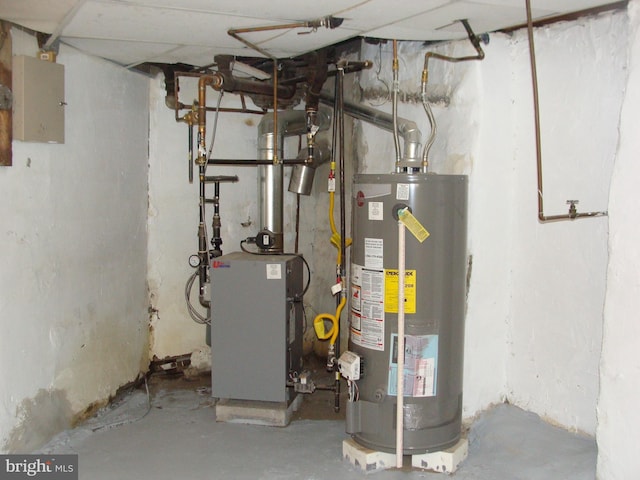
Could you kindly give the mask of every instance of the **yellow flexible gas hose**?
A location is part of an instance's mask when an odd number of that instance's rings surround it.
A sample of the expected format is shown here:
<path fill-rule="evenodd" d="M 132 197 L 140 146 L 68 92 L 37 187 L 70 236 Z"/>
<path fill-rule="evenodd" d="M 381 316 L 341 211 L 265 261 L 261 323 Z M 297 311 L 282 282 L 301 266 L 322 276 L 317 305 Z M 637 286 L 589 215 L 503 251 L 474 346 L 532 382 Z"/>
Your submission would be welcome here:
<path fill-rule="evenodd" d="M 335 223 L 333 216 L 333 212 L 335 201 L 335 192 L 329 192 L 329 218 L 332 235 L 330 241 L 337 249 L 337 259 L 336 264 L 341 266 L 341 259 L 342 261 L 341 252 L 341 237 L 339 233 L 336 228 Z M 348 247 L 352 244 L 352 238 L 347 238 L 345 242 L 345 246 Z"/>
<path fill-rule="evenodd" d="M 339 321 L 342 310 L 346 303 L 346 296 L 343 296 L 336 309 L 335 314 L 323 313 L 316 316 L 313 323 L 317 337 L 321 340 L 325 340 L 329 339 L 331 345 L 335 344 L 339 334 Z M 337 259 L 336 264 L 341 265 L 342 258 L 341 245 L 341 236 L 336 227 L 333 214 L 335 202 L 335 191 L 329 191 L 329 219 L 332 235 L 329 241 L 337 248 Z M 328 332 L 326 330 L 324 320 L 329 320 L 332 325 Z M 352 244 L 352 238 L 348 238 L 345 241 L 346 248 Z M 332 162 L 332 170 L 335 169 L 335 164 Z"/>
<path fill-rule="evenodd" d="M 335 315 L 328 313 L 319 314 L 315 318 L 313 323 L 316 334 L 320 340 L 325 340 L 329 339 L 331 345 L 335 344 L 339 334 L 339 320 L 341 312 L 346 303 L 346 297 L 343 297 L 337 307 Z M 324 319 L 332 321 L 332 327 L 327 331 L 326 331 Z"/>

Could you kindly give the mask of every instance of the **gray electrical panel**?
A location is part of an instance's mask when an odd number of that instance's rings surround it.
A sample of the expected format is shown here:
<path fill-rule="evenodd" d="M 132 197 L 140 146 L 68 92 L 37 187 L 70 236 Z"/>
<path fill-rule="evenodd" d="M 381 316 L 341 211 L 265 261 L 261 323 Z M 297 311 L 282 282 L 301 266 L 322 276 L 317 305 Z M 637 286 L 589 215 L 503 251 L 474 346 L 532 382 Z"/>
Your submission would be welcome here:
<path fill-rule="evenodd" d="M 296 255 L 259 255 L 242 252 L 235 252 L 215 259 L 211 266 L 211 303 L 212 395 L 216 398 L 272 402 L 291 402 L 295 396 L 292 388 L 287 387 L 289 372 L 300 372 L 302 366 L 303 294 L 303 259 Z"/>
<path fill-rule="evenodd" d="M 38 59 L 34 57 L 22 56 L 13 56 L 13 92 L 14 96 L 13 117 L 13 137 L 18 140 L 35 142 L 64 143 L 65 139 L 64 107 L 65 103 L 64 76 L 64 65 Z"/>

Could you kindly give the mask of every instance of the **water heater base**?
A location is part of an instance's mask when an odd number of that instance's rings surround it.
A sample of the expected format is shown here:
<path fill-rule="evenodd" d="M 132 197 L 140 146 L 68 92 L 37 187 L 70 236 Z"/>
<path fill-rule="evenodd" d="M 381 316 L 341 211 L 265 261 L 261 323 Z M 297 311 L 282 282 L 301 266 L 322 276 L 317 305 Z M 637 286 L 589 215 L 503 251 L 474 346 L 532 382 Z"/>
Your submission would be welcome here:
<path fill-rule="evenodd" d="M 455 472 L 468 455 L 468 442 L 467 438 L 461 438 L 455 445 L 445 450 L 423 454 L 411 455 L 411 465 L 415 468 L 442 473 L 451 474 Z M 359 444 L 354 440 L 350 438 L 343 441 L 343 458 L 347 460 L 356 467 L 367 473 L 389 469 L 396 467 L 396 454 L 372 450 Z"/>

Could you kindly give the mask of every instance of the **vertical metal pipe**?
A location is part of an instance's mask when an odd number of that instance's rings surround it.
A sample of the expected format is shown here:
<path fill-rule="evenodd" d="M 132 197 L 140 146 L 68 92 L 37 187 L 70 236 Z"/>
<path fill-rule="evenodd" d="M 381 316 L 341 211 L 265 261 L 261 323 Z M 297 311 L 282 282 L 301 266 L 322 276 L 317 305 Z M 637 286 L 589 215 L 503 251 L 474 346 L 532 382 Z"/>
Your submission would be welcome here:
<path fill-rule="evenodd" d="M 188 153 L 188 175 L 189 183 L 192 184 L 193 182 L 194 171 L 193 166 L 193 125 L 191 122 L 188 126 L 188 142 L 189 146 Z"/>
<path fill-rule="evenodd" d="M 285 136 L 306 134 L 306 112 L 298 110 L 286 110 L 277 116 L 268 114 L 263 117 L 258 127 L 258 159 L 271 161 L 270 165 L 259 165 L 258 170 L 258 197 L 260 216 L 260 229 L 265 229 L 270 231 L 275 235 L 276 243 L 273 248 L 273 252 L 280 253 L 284 251 L 283 238 L 284 165 L 282 161 L 276 163 L 274 157 L 282 158 L 284 140 Z M 327 112 L 318 112 L 318 122 L 322 130 L 327 127 L 330 118 Z"/>
<path fill-rule="evenodd" d="M 258 202 L 260 217 L 260 223 L 259 228 L 272 232 L 275 236 L 274 252 L 282 253 L 284 248 L 283 241 L 283 228 L 284 174 L 283 164 L 274 160 L 280 156 L 275 148 L 282 149 L 282 142 L 276 141 L 278 128 L 273 125 L 273 130 L 259 135 L 258 144 L 258 159 L 272 161 L 272 165 L 258 165 Z M 268 122 L 269 118 L 265 116 L 262 120 Z"/>
<path fill-rule="evenodd" d="M 205 219 L 206 188 L 205 177 L 206 164 L 204 165 L 199 165 L 199 206 L 198 247 L 198 255 L 200 259 L 200 263 L 198 268 L 199 284 L 199 300 L 202 305 L 209 309 L 210 303 L 206 296 L 206 288 L 205 286 L 208 281 L 209 252 L 207 242 Z"/>
<path fill-rule="evenodd" d="M 338 155 L 339 143 L 338 144 L 340 109 L 340 100 L 339 93 L 341 85 L 340 75 L 336 74 L 334 81 L 334 100 L 333 109 L 334 115 L 332 129 L 332 160 L 335 165 L 336 161 L 336 155 Z M 339 389 L 340 385 L 339 380 L 339 376 L 336 374 L 334 386 L 334 411 L 339 412 Z M 336 264 L 336 277 L 340 278 L 341 273 L 340 266 Z M 340 334 L 339 333 L 334 346 L 339 349 Z M 339 296 L 336 300 L 336 306 L 337 308 L 341 300 Z M 337 352 L 334 352 L 334 356 L 338 356 Z M 339 322 L 340 318 L 336 318 L 337 322 Z M 329 215 L 333 215 L 332 210 Z"/>
<path fill-rule="evenodd" d="M 339 73 L 335 75 L 334 84 L 334 98 L 333 109 L 334 115 L 332 129 L 332 145 L 331 149 L 332 155 L 332 160 L 335 165 L 336 162 L 336 156 L 338 155 L 339 145 L 338 137 L 339 135 L 339 120 L 342 114 L 341 107 L 342 107 L 339 94 L 342 85 Z M 339 372 L 335 371 L 335 376 L 336 374 L 334 385 L 334 411 L 338 413 L 340 406 L 339 399 L 340 389 Z M 337 358 L 339 356 L 340 340 L 340 335 L 339 333 L 334 346 L 335 349 L 334 354 Z M 341 270 L 340 265 L 336 265 L 336 276 L 339 280 L 341 277 Z M 336 300 L 336 307 L 338 308 L 341 300 L 340 295 Z M 337 322 L 340 322 L 340 318 L 336 318 Z M 329 215 L 333 215 L 332 211 Z"/>
<path fill-rule="evenodd" d="M 530 0 L 526 0 L 527 27 L 530 59 L 534 109 L 535 146 L 536 152 L 537 178 L 538 199 L 537 197 L 538 209 L 538 220 L 542 223 L 560 220 L 569 220 L 602 216 L 608 216 L 608 211 L 578 212 L 575 208 L 576 201 L 568 201 L 570 204 L 569 213 L 556 215 L 545 215 L 544 211 L 543 194 L 543 179 L 540 124 L 539 99 L 536 60 L 534 43 L 533 28 Z"/>
<path fill-rule="evenodd" d="M 396 158 L 396 164 L 395 169 L 396 173 L 400 173 L 403 170 L 400 164 L 402 157 L 401 158 L 398 130 L 398 122 L 397 107 L 399 87 L 399 82 L 398 78 L 399 72 L 398 56 L 397 51 L 397 40 L 393 39 L 393 57 L 392 70 L 393 74 L 392 89 L 392 97 L 393 135 Z"/>
<path fill-rule="evenodd" d="M 278 123 L 277 119 L 278 111 L 278 97 L 277 93 L 278 85 L 278 61 L 274 57 L 273 62 L 273 99 L 274 121 L 274 154 L 273 159 L 274 165 L 279 163 L 278 148 Z"/>
<path fill-rule="evenodd" d="M 467 33 L 469 39 L 477 53 L 473 56 L 453 57 L 447 56 L 430 51 L 425 54 L 425 59 L 421 79 L 421 97 L 424 109 L 428 117 L 431 128 L 430 135 L 423 152 L 421 171 L 427 174 L 428 164 L 428 157 L 429 151 L 435 140 L 435 136 L 437 132 L 437 125 L 429 104 L 426 91 L 428 79 L 428 66 L 430 58 L 432 58 L 455 63 L 474 60 L 484 60 L 485 54 L 480 44 L 480 40 L 474 33 L 466 19 L 461 19 L 460 21 L 463 25 Z"/>
<path fill-rule="evenodd" d="M 539 99 L 537 73 L 535 50 L 533 39 L 533 31 L 531 11 L 530 0 L 526 0 L 527 27 L 530 59 L 531 72 L 533 91 L 534 113 L 534 124 L 536 156 L 537 162 L 537 179 L 538 195 L 537 199 L 538 207 L 538 216 L 541 221 L 545 220 L 544 216 L 543 201 L 543 191 L 541 153 L 540 119 L 539 108 Z"/>
<path fill-rule="evenodd" d="M 339 171 L 340 193 L 340 254 L 341 260 L 339 269 L 342 291 L 337 299 L 338 305 L 346 294 L 345 290 L 346 286 L 346 271 L 345 267 L 346 253 L 346 219 L 345 178 L 344 145 L 344 114 L 343 110 L 344 102 L 344 69 L 340 68 L 337 73 L 338 85 L 338 90 L 336 93 L 339 98 L 337 115 L 339 124 L 339 161 L 338 165 Z M 340 408 L 340 375 L 336 370 L 336 379 L 334 403 L 334 409 L 337 413 Z M 335 353 L 337 359 L 340 355 L 340 335 L 337 336 L 335 347 Z M 339 329 L 341 318 L 338 316 L 337 320 Z"/>
<path fill-rule="evenodd" d="M 221 247 L 222 243 L 221 232 L 220 203 L 220 181 L 214 181 L 214 196 L 213 200 L 214 208 L 214 213 L 212 223 L 212 230 L 213 236 L 211 241 L 213 248 L 211 256 L 215 258 L 223 255 Z"/>

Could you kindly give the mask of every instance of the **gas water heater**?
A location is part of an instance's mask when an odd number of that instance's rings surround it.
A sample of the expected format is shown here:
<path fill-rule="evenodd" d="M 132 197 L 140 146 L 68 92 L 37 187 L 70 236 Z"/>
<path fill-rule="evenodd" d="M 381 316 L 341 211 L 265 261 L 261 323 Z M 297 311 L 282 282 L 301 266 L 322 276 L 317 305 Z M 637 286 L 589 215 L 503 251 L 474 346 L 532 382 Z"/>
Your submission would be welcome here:
<path fill-rule="evenodd" d="M 354 177 L 353 194 L 349 318 L 350 323 L 349 356 L 341 358 L 340 370 L 350 382 L 350 397 L 347 407 L 347 431 L 359 444 L 377 451 L 394 452 L 396 447 L 396 423 L 397 375 L 404 375 L 403 436 L 403 454 L 412 455 L 445 449 L 459 441 L 461 430 L 464 325 L 466 281 L 467 176 L 398 173 L 394 174 L 359 174 Z M 404 372 L 397 371 L 398 296 L 398 210 L 407 208 L 430 235 L 422 243 L 407 232 L 405 246 L 405 282 L 404 293 L 405 331 Z"/>

